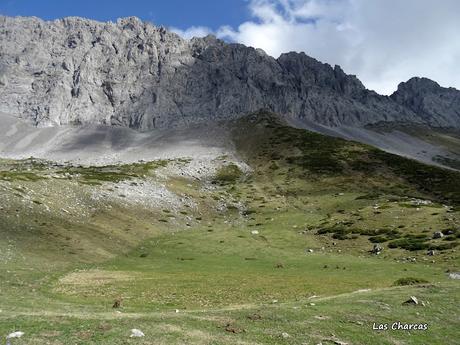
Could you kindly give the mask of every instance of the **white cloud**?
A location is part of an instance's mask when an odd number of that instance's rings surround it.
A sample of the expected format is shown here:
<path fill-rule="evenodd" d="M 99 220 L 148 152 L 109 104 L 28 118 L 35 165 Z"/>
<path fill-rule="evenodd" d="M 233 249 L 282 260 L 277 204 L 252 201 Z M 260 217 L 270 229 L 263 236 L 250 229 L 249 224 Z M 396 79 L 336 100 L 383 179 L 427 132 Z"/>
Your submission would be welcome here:
<path fill-rule="evenodd" d="M 190 39 L 194 37 L 204 37 L 208 35 L 213 33 L 211 29 L 203 26 L 193 26 L 186 29 L 187 30 L 182 30 L 174 27 L 170 28 L 170 32 L 171 31 L 186 39 Z"/>
<path fill-rule="evenodd" d="M 254 19 L 241 24 L 238 28 L 223 26 L 215 34 L 219 37 L 263 49 L 269 54 L 277 58 L 282 52 L 301 51 L 324 62 L 341 65 L 347 73 L 356 74 L 367 87 L 387 95 L 395 90 L 398 83 L 414 76 L 425 76 L 435 80 L 444 86 L 460 87 L 460 26 L 458 18 L 460 11 L 460 1 L 454 0 L 256 0 L 250 0 L 248 5 Z M 181 36 L 188 37 L 195 35 L 202 36 L 211 32 L 208 28 L 199 27 L 187 29 Z"/>

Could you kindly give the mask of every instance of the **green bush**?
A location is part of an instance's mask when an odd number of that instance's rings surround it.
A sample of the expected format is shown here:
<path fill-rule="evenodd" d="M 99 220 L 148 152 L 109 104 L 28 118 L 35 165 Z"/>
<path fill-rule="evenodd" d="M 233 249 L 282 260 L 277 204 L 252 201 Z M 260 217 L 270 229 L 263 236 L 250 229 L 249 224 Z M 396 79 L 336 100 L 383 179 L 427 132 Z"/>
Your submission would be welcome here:
<path fill-rule="evenodd" d="M 426 242 L 422 239 L 410 238 L 401 238 L 403 239 L 398 239 L 390 242 L 388 245 L 389 248 L 400 248 L 405 249 L 411 251 L 421 250 L 428 249 L 430 244 Z"/>
<path fill-rule="evenodd" d="M 333 239 L 342 240 L 344 240 L 349 239 L 348 235 L 341 233 L 334 233 L 332 236 Z"/>
<path fill-rule="evenodd" d="M 369 238 L 369 241 L 373 243 L 381 243 L 385 242 L 389 240 L 386 236 L 378 235 L 380 236 L 374 236 Z"/>
<path fill-rule="evenodd" d="M 238 166 L 232 163 L 221 167 L 217 172 L 215 177 L 215 181 L 219 183 L 225 184 L 226 183 L 233 183 L 241 177 L 243 173 L 242 172 Z"/>
<path fill-rule="evenodd" d="M 401 278 L 395 281 L 393 285 L 396 286 L 401 286 L 414 285 L 419 284 L 428 283 L 428 281 L 424 279 L 411 277 L 404 277 L 406 278 Z"/>
<path fill-rule="evenodd" d="M 428 249 L 434 250 L 438 250 L 440 251 L 445 250 L 452 249 L 458 246 L 458 242 L 450 242 L 448 243 L 444 243 L 436 245 L 437 244 L 430 245 Z"/>

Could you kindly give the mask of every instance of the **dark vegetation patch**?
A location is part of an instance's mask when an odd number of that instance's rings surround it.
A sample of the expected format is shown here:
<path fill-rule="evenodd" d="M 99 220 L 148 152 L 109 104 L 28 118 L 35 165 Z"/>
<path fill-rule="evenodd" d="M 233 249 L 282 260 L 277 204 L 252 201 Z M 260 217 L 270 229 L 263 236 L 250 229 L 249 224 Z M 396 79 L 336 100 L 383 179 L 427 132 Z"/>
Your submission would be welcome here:
<path fill-rule="evenodd" d="M 392 239 L 398 238 L 402 236 L 401 232 L 395 229 L 389 229 L 385 228 L 381 229 L 363 229 L 347 227 L 342 225 L 338 225 L 331 227 L 317 230 L 317 235 L 332 234 L 332 238 L 340 240 L 350 239 L 357 238 L 352 236 L 352 234 L 366 236 L 370 236 L 369 239 L 372 243 L 380 243 L 388 241 Z"/>
<path fill-rule="evenodd" d="M 444 201 L 444 200 L 453 202 L 456 206 L 460 205 L 460 180 L 460 173 L 444 169 L 434 166 L 426 165 L 422 163 L 395 155 L 376 149 L 370 149 L 370 154 L 373 159 L 380 161 L 386 165 L 395 175 L 403 178 L 408 182 L 416 187 L 420 191 L 434 196 L 437 200 Z"/>
<path fill-rule="evenodd" d="M 13 181 L 36 181 L 45 179 L 45 177 L 44 177 L 32 172 L 11 170 L 13 171 L 0 171 L 0 180 L 8 181 L 12 182 Z"/>
<path fill-rule="evenodd" d="M 36 158 L 30 158 L 22 160 L 0 160 L 0 180 L 12 182 L 15 181 L 36 181 L 46 179 L 46 177 L 42 175 L 42 171 L 43 171 L 49 168 L 49 163 L 45 161 L 34 159 Z"/>
<path fill-rule="evenodd" d="M 266 167 L 261 174 L 285 174 L 289 178 L 310 178 L 322 180 L 333 177 L 348 178 L 347 183 L 355 189 L 367 192 L 362 198 L 372 199 L 382 195 L 391 195 L 396 198 L 401 197 L 428 197 L 432 200 L 460 207 L 460 173 L 429 165 L 385 152 L 367 145 L 338 138 L 330 137 L 285 125 L 276 115 L 261 111 L 242 120 L 240 129 L 246 130 L 245 149 L 250 151 L 249 160 L 253 160 L 254 167 Z M 369 194 L 369 186 L 374 190 Z"/>
<path fill-rule="evenodd" d="M 225 165 L 220 168 L 216 173 L 214 180 L 215 183 L 223 184 L 227 184 L 236 182 L 243 174 L 243 173 L 240 168 L 236 165 L 232 163 L 231 164 Z"/>
<path fill-rule="evenodd" d="M 428 249 L 433 250 L 443 251 L 444 250 L 452 249 L 458 246 L 459 243 L 457 242 L 449 242 L 447 243 L 435 244 L 431 244 Z"/>
<path fill-rule="evenodd" d="M 103 182 L 118 182 L 130 179 L 143 177 L 152 171 L 160 167 L 164 167 L 168 164 L 168 160 L 161 160 L 120 165 L 94 166 L 90 167 L 66 165 L 31 158 L 26 160 L 14 161 L 2 161 L 0 167 L 0 180 L 13 181 L 36 181 L 48 178 L 50 174 L 63 176 L 61 178 L 74 179 L 84 184 L 97 185 Z"/>
<path fill-rule="evenodd" d="M 440 231 L 444 234 L 443 235 L 447 236 L 452 235 L 458 235 L 456 236 L 460 235 L 460 228 L 448 228 Z"/>
<path fill-rule="evenodd" d="M 118 165 L 112 165 L 91 167 L 73 166 L 65 166 L 60 169 L 58 173 L 77 178 L 83 183 L 90 184 L 99 184 L 102 182 L 112 182 L 116 183 L 124 180 L 128 180 L 134 178 L 139 178 L 143 177 L 159 167 L 163 167 L 168 164 L 168 160 L 159 160 L 157 161 Z"/>
<path fill-rule="evenodd" d="M 457 235 L 449 235 L 449 239 L 439 243 L 432 241 L 432 239 L 425 234 L 402 234 L 399 230 L 386 228 L 378 229 L 362 229 L 344 226 L 345 225 L 335 225 L 335 226 L 324 228 L 317 230 L 316 234 L 321 235 L 330 234 L 333 239 L 342 240 L 356 239 L 357 235 L 364 236 L 368 236 L 368 240 L 373 243 L 381 243 L 388 242 L 388 247 L 392 249 L 399 248 L 411 251 L 424 250 L 436 250 L 440 251 L 445 250 L 452 249 L 458 246 Z"/>
<path fill-rule="evenodd" d="M 406 237 L 389 242 L 388 247 L 391 248 L 398 248 L 405 249 L 411 251 L 421 250 L 428 249 L 430 245 L 429 244 L 426 240 L 414 238 Z"/>
<path fill-rule="evenodd" d="M 406 278 L 401 278 L 397 280 L 392 284 L 395 286 L 404 286 L 421 284 L 430 283 L 426 280 L 421 278 L 408 277 L 404 277 Z"/>
<path fill-rule="evenodd" d="M 425 250 L 438 250 L 440 251 L 454 248 L 459 245 L 457 241 L 448 242 L 444 243 L 438 243 L 431 241 L 431 239 L 424 234 L 407 234 L 402 238 L 397 239 L 388 243 L 388 248 L 398 248 L 405 249 L 410 251 Z"/>
<path fill-rule="evenodd" d="M 315 133 L 287 127 L 281 127 L 274 132 L 282 139 L 284 144 L 293 144 L 300 151 L 299 155 L 285 157 L 286 163 L 297 166 L 312 173 L 318 174 L 333 175 L 339 174 L 343 172 L 344 166 L 339 153 L 343 148 L 346 142 L 336 138 L 331 138 Z"/>

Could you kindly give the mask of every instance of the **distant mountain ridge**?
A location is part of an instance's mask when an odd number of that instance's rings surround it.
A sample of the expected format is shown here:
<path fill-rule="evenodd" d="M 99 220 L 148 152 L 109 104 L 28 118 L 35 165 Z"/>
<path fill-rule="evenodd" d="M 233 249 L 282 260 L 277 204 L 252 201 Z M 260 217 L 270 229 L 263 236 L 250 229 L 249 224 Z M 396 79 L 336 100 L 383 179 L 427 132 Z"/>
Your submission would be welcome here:
<path fill-rule="evenodd" d="M 460 90 L 442 88 L 434 82 L 423 79 L 414 79 L 402 84 L 390 98 L 366 89 L 355 76 L 345 74 L 339 66 L 332 67 L 301 53 L 286 53 L 275 59 L 260 50 L 238 44 L 228 44 L 211 36 L 186 40 L 171 32 L 134 17 L 120 19 L 115 23 L 105 23 L 74 17 L 47 22 L 34 17 L 0 17 L 0 112 L 23 118 L 39 126 L 75 124 L 99 124 L 130 127 L 139 130 L 175 127 L 195 123 L 236 118 L 259 109 L 266 109 L 297 121 L 309 121 L 328 126 L 361 126 L 382 122 L 412 122 L 437 127 L 460 127 Z"/>
<path fill-rule="evenodd" d="M 446 88 L 442 87 L 436 82 L 426 78 L 420 78 L 414 77 L 404 83 L 400 83 L 397 91 L 392 94 L 391 98 L 398 103 L 410 109 L 421 117 L 426 124 L 436 126 L 440 123 L 451 123 L 451 127 L 460 127 L 460 91 L 454 88 Z"/>

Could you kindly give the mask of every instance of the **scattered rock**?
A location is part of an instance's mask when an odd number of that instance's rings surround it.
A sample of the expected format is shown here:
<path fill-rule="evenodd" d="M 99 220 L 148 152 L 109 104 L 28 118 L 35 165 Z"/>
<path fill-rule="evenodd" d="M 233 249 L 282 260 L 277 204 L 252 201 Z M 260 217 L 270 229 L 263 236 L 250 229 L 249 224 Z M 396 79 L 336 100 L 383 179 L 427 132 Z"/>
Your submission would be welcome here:
<path fill-rule="evenodd" d="M 9 334 L 6 338 L 7 339 L 17 338 L 21 338 L 25 333 L 21 331 L 16 331 L 14 332 Z"/>
<path fill-rule="evenodd" d="M 438 239 L 444 237 L 444 234 L 440 231 L 436 231 L 433 235 L 433 239 Z"/>
<path fill-rule="evenodd" d="M 136 337 L 144 337 L 145 335 L 141 330 L 137 329 L 132 329 L 131 332 L 130 338 L 131 336 L 131 338 Z"/>
<path fill-rule="evenodd" d="M 379 255 L 383 250 L 383 248 L 378 244 L 374 244 L 373 248 L 370 252 L 375 255 Z"/>
<path fill-rule="evenodd" d="M 452 273 L 450 273 L 449 276 L 449 278 L 454 279 L 460 279 L 460 273 L 456 272 Z"/>
<path fill-rule="evenodd" d="M 407 301 L 403 302 L 403 305 L 417 305 L 419 304 L 418 300 L 415 296 L 411 296 Z"/>

